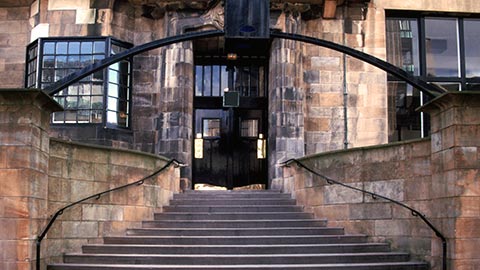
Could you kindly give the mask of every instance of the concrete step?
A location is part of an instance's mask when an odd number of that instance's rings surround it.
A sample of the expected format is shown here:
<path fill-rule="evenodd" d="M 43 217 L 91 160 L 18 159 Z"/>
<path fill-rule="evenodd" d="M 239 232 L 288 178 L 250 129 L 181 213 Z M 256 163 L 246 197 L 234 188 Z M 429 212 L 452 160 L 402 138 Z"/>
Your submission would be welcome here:
<path fill-rule="evenodd" d="M 104 244 L 140 244 L 163 245 L 264 245 L 287 244 L 319 244 L 350 243 L 365 243 L 367 239 L 365 235 L 318 235 L 314 236 L 310 235 L 296 235 L 292 236 L 217 236 L 219 237 L 211 236 L 187 236 L 183 237 L 167 236 L 134 236 L 104 237 Z"/>
<path fill-rule="evenodd" d="M 275 192 L 237 192 L 195 192 L 176 194 L 174 195 L 173 199 L 268 199 L 290 199 L 292 198 L 290 194 L 281 193 Z"/>
<path fill-rule="evenodd" d="M 387 263 L 367 263 L 357 264 L 353 263 L 337 264 L 303 264 L 281 265 L 244 265 L 246 264 L 238 265 L 111 265 L 89 264 L 53 264 L 48 266 L 48 270 L 124 270 L 137 269 L 141 270 L 146 269 L 150 270 L 171 269 L 194 270 L 202 269 L 203 270 L 226 269 L 231 270 L 246 270 L 250 269 L 261 270 L 280 270 L 284 269 L 293 270 L 370 270 L 428 270 L 429 268 L 428 264 L 415 262 L 389 262 Z"/>
<path fill-rule="evenodd" d="M 283 228 L 280 227 L 276 228 L 245 228 L 241 229 L 237 228 L 180 228 L 173 229 L 163 228 L 153 228 L 131 229 L 127 229 L 127 235 L 174 236 L 257 236 L 264 235 L 262 236 L 273 235 L 332 235 L 330 234 L 339 235 L 344 234 L 344 229 L 336 227 L 285 227 Z"/>
<path fill-rule="evenodd" d="M 249 212 L 227 213 L 210 213 L 206 212 L 202 213 L 200 212 L 196 213 L 182 212 L 170 212 L 166 213 L 158 213 L 154 214 L 154 220 L 199 220 L 197 221 L 206 220 L 260 220 L 283 219 L 310 219 L 314 217 L 311 213 L 297 212 L 298 213 L 278 212 L 250 213 Z"/>
<path fill-rule="evenodd" d="M 278 219 L 273 220 L 204 220 L 200 221 L 196 220 L 166 220 L 142 221 L 142 228 L 265 228 L 288 227 L 325 227 L 327 223 L 327 220 L 309 219 L 288 219 L 284 220 Z"/>
<path fill-rule="evenodd" d="M 66 254 L 64 257 L 64 263 L 94 263 L 117 264 L 150 264 L 173 265 L 179 264 L 186 265 L 220 265 L 229 264 L 233 265 L 244 264 L 254 264 L 258 265 L 271 264 L 296 264 L 300 262 L 304 264 L 321 264 L 344 263 L 399 262 L 408 261 L 409 255 L 405 253 L 388 252 L 386 253 L 343 253 L 321 254 L 278 254 L 256 255 L 221 255 L 217 254 L 211 255 L 186 255 L 130 254 Z"/>
<path fill-rule="evenodd" d="M 284 206 L 274 205 L 264 205 L 260 206 L 254 205 L 232 206 L 214 205 L 206 205 L 202 206 L 194 205 L 178 205 L 174 206 L 166 206 L 162 208 L 164 212 L 189 212 L 194 213 L 198 212 L 219 213 L 226 213 L 249 212 L 303 212 L 303 206 L 289 205 Z"/>
<path fill-rule="evenodd" d="M 82 249 L 83 253 L 112 254 L 205 254 L 234 254 L 238 255 L 243 254 L 300 254 L 329 253 L 355 253 L 378 252 L 386 252 L 390 251 L 389 245 L 384 243 L 354 243 L 352 244 L 318 244 L 296 245 L 141 245 L 103 244 L 85 245 Z"/>
<path fill-rule="evenodd" d="M 264 199 L 264 198 L 252 200 L 253 199 L 217 199 L 213 198 L 207 199 L 195 199 L 192 198 L 188 199 L 184 199 L 178 200 L 174 199 L 170 201 L 172 206 L 181 205 L 195 205 L 199 206 L 208 205 L 231 206 L 242 206 L 246 205 L 250 206 L 267 205 L 296 205 L 296 201 L 293 199 Z"/>

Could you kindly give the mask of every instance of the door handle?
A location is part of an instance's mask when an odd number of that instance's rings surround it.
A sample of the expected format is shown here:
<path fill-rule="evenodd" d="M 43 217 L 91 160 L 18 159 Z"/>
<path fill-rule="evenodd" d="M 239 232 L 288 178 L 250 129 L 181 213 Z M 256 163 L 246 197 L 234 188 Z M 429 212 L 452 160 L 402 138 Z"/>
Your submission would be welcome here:
<path fill-rule="evenodd" d="M 265 159 L 266 157 L 266 138 L 265 140 L 262 133 L 260 133 L 258 138 L 257 141 L 257 159 Z"/>
<path fill-rule="evenodd" d="M 197 132 L 196 137 L 194 140 L 194 158 L 197 159 L 203 159 L 203 141 L 202 134 Z"/>

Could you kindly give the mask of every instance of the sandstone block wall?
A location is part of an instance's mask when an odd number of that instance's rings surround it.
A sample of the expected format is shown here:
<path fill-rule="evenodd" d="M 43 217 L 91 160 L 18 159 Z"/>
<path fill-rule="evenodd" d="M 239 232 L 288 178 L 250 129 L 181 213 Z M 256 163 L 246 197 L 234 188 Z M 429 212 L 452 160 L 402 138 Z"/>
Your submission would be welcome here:
<path fill-rule="evenodd" d="M 307 211 L 313 212 L 318 218 L 327 218 L 329 226 L 338 226 L 345 227 L 348 233 L 360 233 L 369 235 L 372 241 L 385 241 L 390 242 L 394 250 L 400 250 L 412 253 L 414 257 L 431 261 L 432 246 L 436 245 L 437 240 L 427 226 L 418 219 L 414 218 L 409 211 L 381 200 L 375 200 L 370 196 L 336 185 L 330 185 L 322 179 L 309 173 L 295 165 L 285 168 L 283 182 L 277 182 L 274 187 L 280 188 L 287 192 L 291 192 L 300 205 L 305 205 Z M 423 213 L 428 217 L 432 217 L 437 208 L 432 205 L 431 191 L 432 187 L 430 152 L 430 139 L 396 144 L 332 152 L 305 157 L 300 160 L 320 173 L 334 180 L 386 196 L 411 206 Z"/>
<path fill-rule="evenodd" d="M 38 235 L 46 225 L 51 215 L 64 206 L 88 196 L 141 179 L 167 163 L 167 159 L 151 154 L 75 143 L 49 138 L 49 126 L 50 112 L 63 109 L 48 96 L 39 90 L 0 89 L 0 228 L 0 269 L 30 269 L 35 263 L 35 241 Z M 142 220 L 152 219 L 154 211 L 161 211 L 161 207 L 167 204 L 174 193 L 179 192 L 180 182 L 179 168 L 169 167 L 166 171 L 139 186 L 134 186 L 73 207 L 65 212 L 52 227 L 42 245 L 42 264 L 60 260 L 63 252 L 78 252 L 83 244 L 101 242 L 103 236 L 124 233 L 127 227 L 137 227 Z"/>
<path fill-rule="evenodd" d="M 52 228 L 45 243 L 46 251 L 45 256 L 55 261 L 60 260 L 61 253 L 79 251 L 82 244 L 101 242 L 103 236 L 123 234 L 127 228 L 139 227 L 142 220 L 153 219 L 154 211 L 161 211 L 161 207 L 168 204 L 174 193 L 179 192 L 179 179 L 178 170 L 172 166 L 161 174 L 147 181 L 141 186 L 134 186 L 127 189 L 108 194 L 98 200 L 93 200 L 74 207 L 64 213 Z M 52 139 L 50 146 L 48 193 L 48 212 L 53 213 L 60 208 L 70 203 L 99 192 L 136 181 L 140 179 L 166 164 L 167 160 L 161 157 L 138 152 L 117 150 L 101 147 L 78 144 Z"/>

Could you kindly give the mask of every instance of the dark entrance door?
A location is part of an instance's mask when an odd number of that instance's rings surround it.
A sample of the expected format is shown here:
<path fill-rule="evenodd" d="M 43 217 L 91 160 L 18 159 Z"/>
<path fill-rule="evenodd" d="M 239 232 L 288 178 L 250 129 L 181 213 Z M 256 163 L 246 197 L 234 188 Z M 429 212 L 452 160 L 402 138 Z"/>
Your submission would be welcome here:
<path fill-rule="evenodd" d="M 231 188 L 256 184 L 267 184 L 267 169 L 266 148 L 267 128 L 266 113 L 267 103 L 265 93 L 265 66 L 251 61 L 248 65 L 214 65 L 208 64 L 196 66 L 196 94 L 194 100 L 194 135 L 197 141 L 194 145 L 193 174 L 194 185 L 202 183 Z M 224 91 L 227 87 L 231 91 L 238 91 L 240 95 L 239 107 L 224 107 L 223 100 Z M 203 148 L 200 153 L 199 148 Z"/>

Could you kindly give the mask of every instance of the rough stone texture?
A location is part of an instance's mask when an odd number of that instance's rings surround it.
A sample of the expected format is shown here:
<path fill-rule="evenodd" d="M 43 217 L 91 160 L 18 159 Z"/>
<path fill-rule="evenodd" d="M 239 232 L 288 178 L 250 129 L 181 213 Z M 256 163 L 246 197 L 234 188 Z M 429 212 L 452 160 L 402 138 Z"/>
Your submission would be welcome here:
<path fill-rule="evenodd" d="M 48 196 L 47 192 L 48 182 L 48 160 L 49 150 L 48 135 L 49 117 L 51 112 L 61 110 L 60 106 L 47 96 L 38 90 L 0 89 L 0 152 L 4 153 L 0 157 L 0 269 L 29 269 L 34 258 L 33 247 L 35 238 L 39 231 L 39 225 L 47 215 Z"/>
<path fill-rule="evenodd" d="M 451 248 L 449 255 L 449 265 L 454 269 L 474 269 L 478 267 L 479 256 L 474 247 L 480 243 L 480 206 L 480 191 L 479 187 L 480 171 L 480 145 L 478 138 L 480 127 L 478 117 L 480 110 L 480 93 L 464 93 L 460 92 L 443 95 L 421 108 L 424 111 L 430 113 L 432 124 L 432 152 L 433 178 L 435 185 L 435 204 L 446 206 L 443 211 L 436 212 L 437 217 L 442 220 L 442 230 L 448 235 Z M 437 252 L 434 256 L 439 257 Z"/>
<path fill-rule="evenodd" d="M 38 90 L 0 89 L 0 178 L 0 269 L 30 269 L 35 262 L 34 244 L 36 237 L 44 227 L 49 216 L 68 204 L 88 196 L 141 179 L 166 164 L 167 160 L 159 156 L 138 152 L 69 142 L 49 138 L 50 112 L 60 110 L 60 106 L 49 97 Z M 142 186 L 136 186 L 103 196 L 98 200 L 89 201 L 71 208 L 62 215 L 53 226 L 43 243 L 42 262 L 59 261 L 63 252 L 78 252 L 83 244 L 100 242 L 103 236 L 123 233 L 127 227 L 138 226 L 141 220 L 152 218 L 154 211 L 159 211 L 180 188 L 179 170 L 171 166 L 166 172 L 145 181 Z"/>
<path fill-rule="evenodd" d="M 431 258 L 436 249 L 432 248 L 439 242 L 425 224 L 413 217 L 409 211 L 380 199 L 374 199 L 370 196 L 336 185 L 330 185 L 323 179 L 306 172 L 297 166 L 293 165 L 284 169 L 284 180 L 278 182 L 276 187 L 288 192 L 292 192 L 300 204 L 303 204 L 319 218 L 328 218 L 330 226 L 344 226 L 349 233 L 363 233 L 371 236 L 373 240 L 391 241 L 393 249 L 411 252 L 414 257 L 430 261 L 436 261 Z M 386 196 L 411 206 L 426 214 L 436 224 L 441 224 L 433 210 L 432 199 L 433 194 L 418 194 L 423 191 L 430 190 L 434 187 L 430 171 L 430 140 L 419 140 L 410 142 L 379 146 L 336 151 L 307 157 L 300 159 L 318 172 L 331 179 Z"/>
<path fill-rule="evenodd" d="M 272 184 L 278 179 L 282 177 L 282 171 L 275 165 L 292 157 L 299 157 L 304 155 L 304 105 L 303 101 L 305 97 L 304 90 L 302 87 L 302 62 L 301 51 L 303 46 L 301 43 L 287 40 L 275 40 L 272 45 L 270 62 L 269 83 L 269 114 L 268 118 L 269 124 L 269 178 Z M 300 18 L 282 12 L 276 19 L 276 26 L 286 32 L 295 32 L 300 31 Z"/>
<path fill-rule="evenodd" d="M 0 84 L 2 88 L 12 88 L 23 87 L 24 81 L 25 59 L 25 49 L 29 41 L 29 32 L 31 28 L 28 22 L 29 16 L 29 5 L 24 6 L 10 7 L 0 7 Z"/>
<path fill-rule="evenodd" d="M 138 186 L 108 194 L 92 202 L 87 202 L 72 208 L 57 221 L 48 237 L 45 247 L 47 251 L 44 257 L 51 261 L 59 261 L 63 252 L 78 252 L 80 244 L 99 242 L 103 236 L 124 233 L 126 228 L 138 225 L 141 220 L 151 219 L 155 211 L 159 211 L 171 198 L 173 194 L 179 191 L 179 170 L 172 167 L 165 172 L 145 182 L 142 186 Z M 117 150 L 110 148 L 73 143 L 52 139 L 50 145 L 50 174 L 48 187 L 49 207 L 48 213 L 52 213 L 67 204 L 99 192 L 122 185 L 130 183 L 140 179 L 166 164 L 166 159 L 150 154 L 126 150 Z"/>

